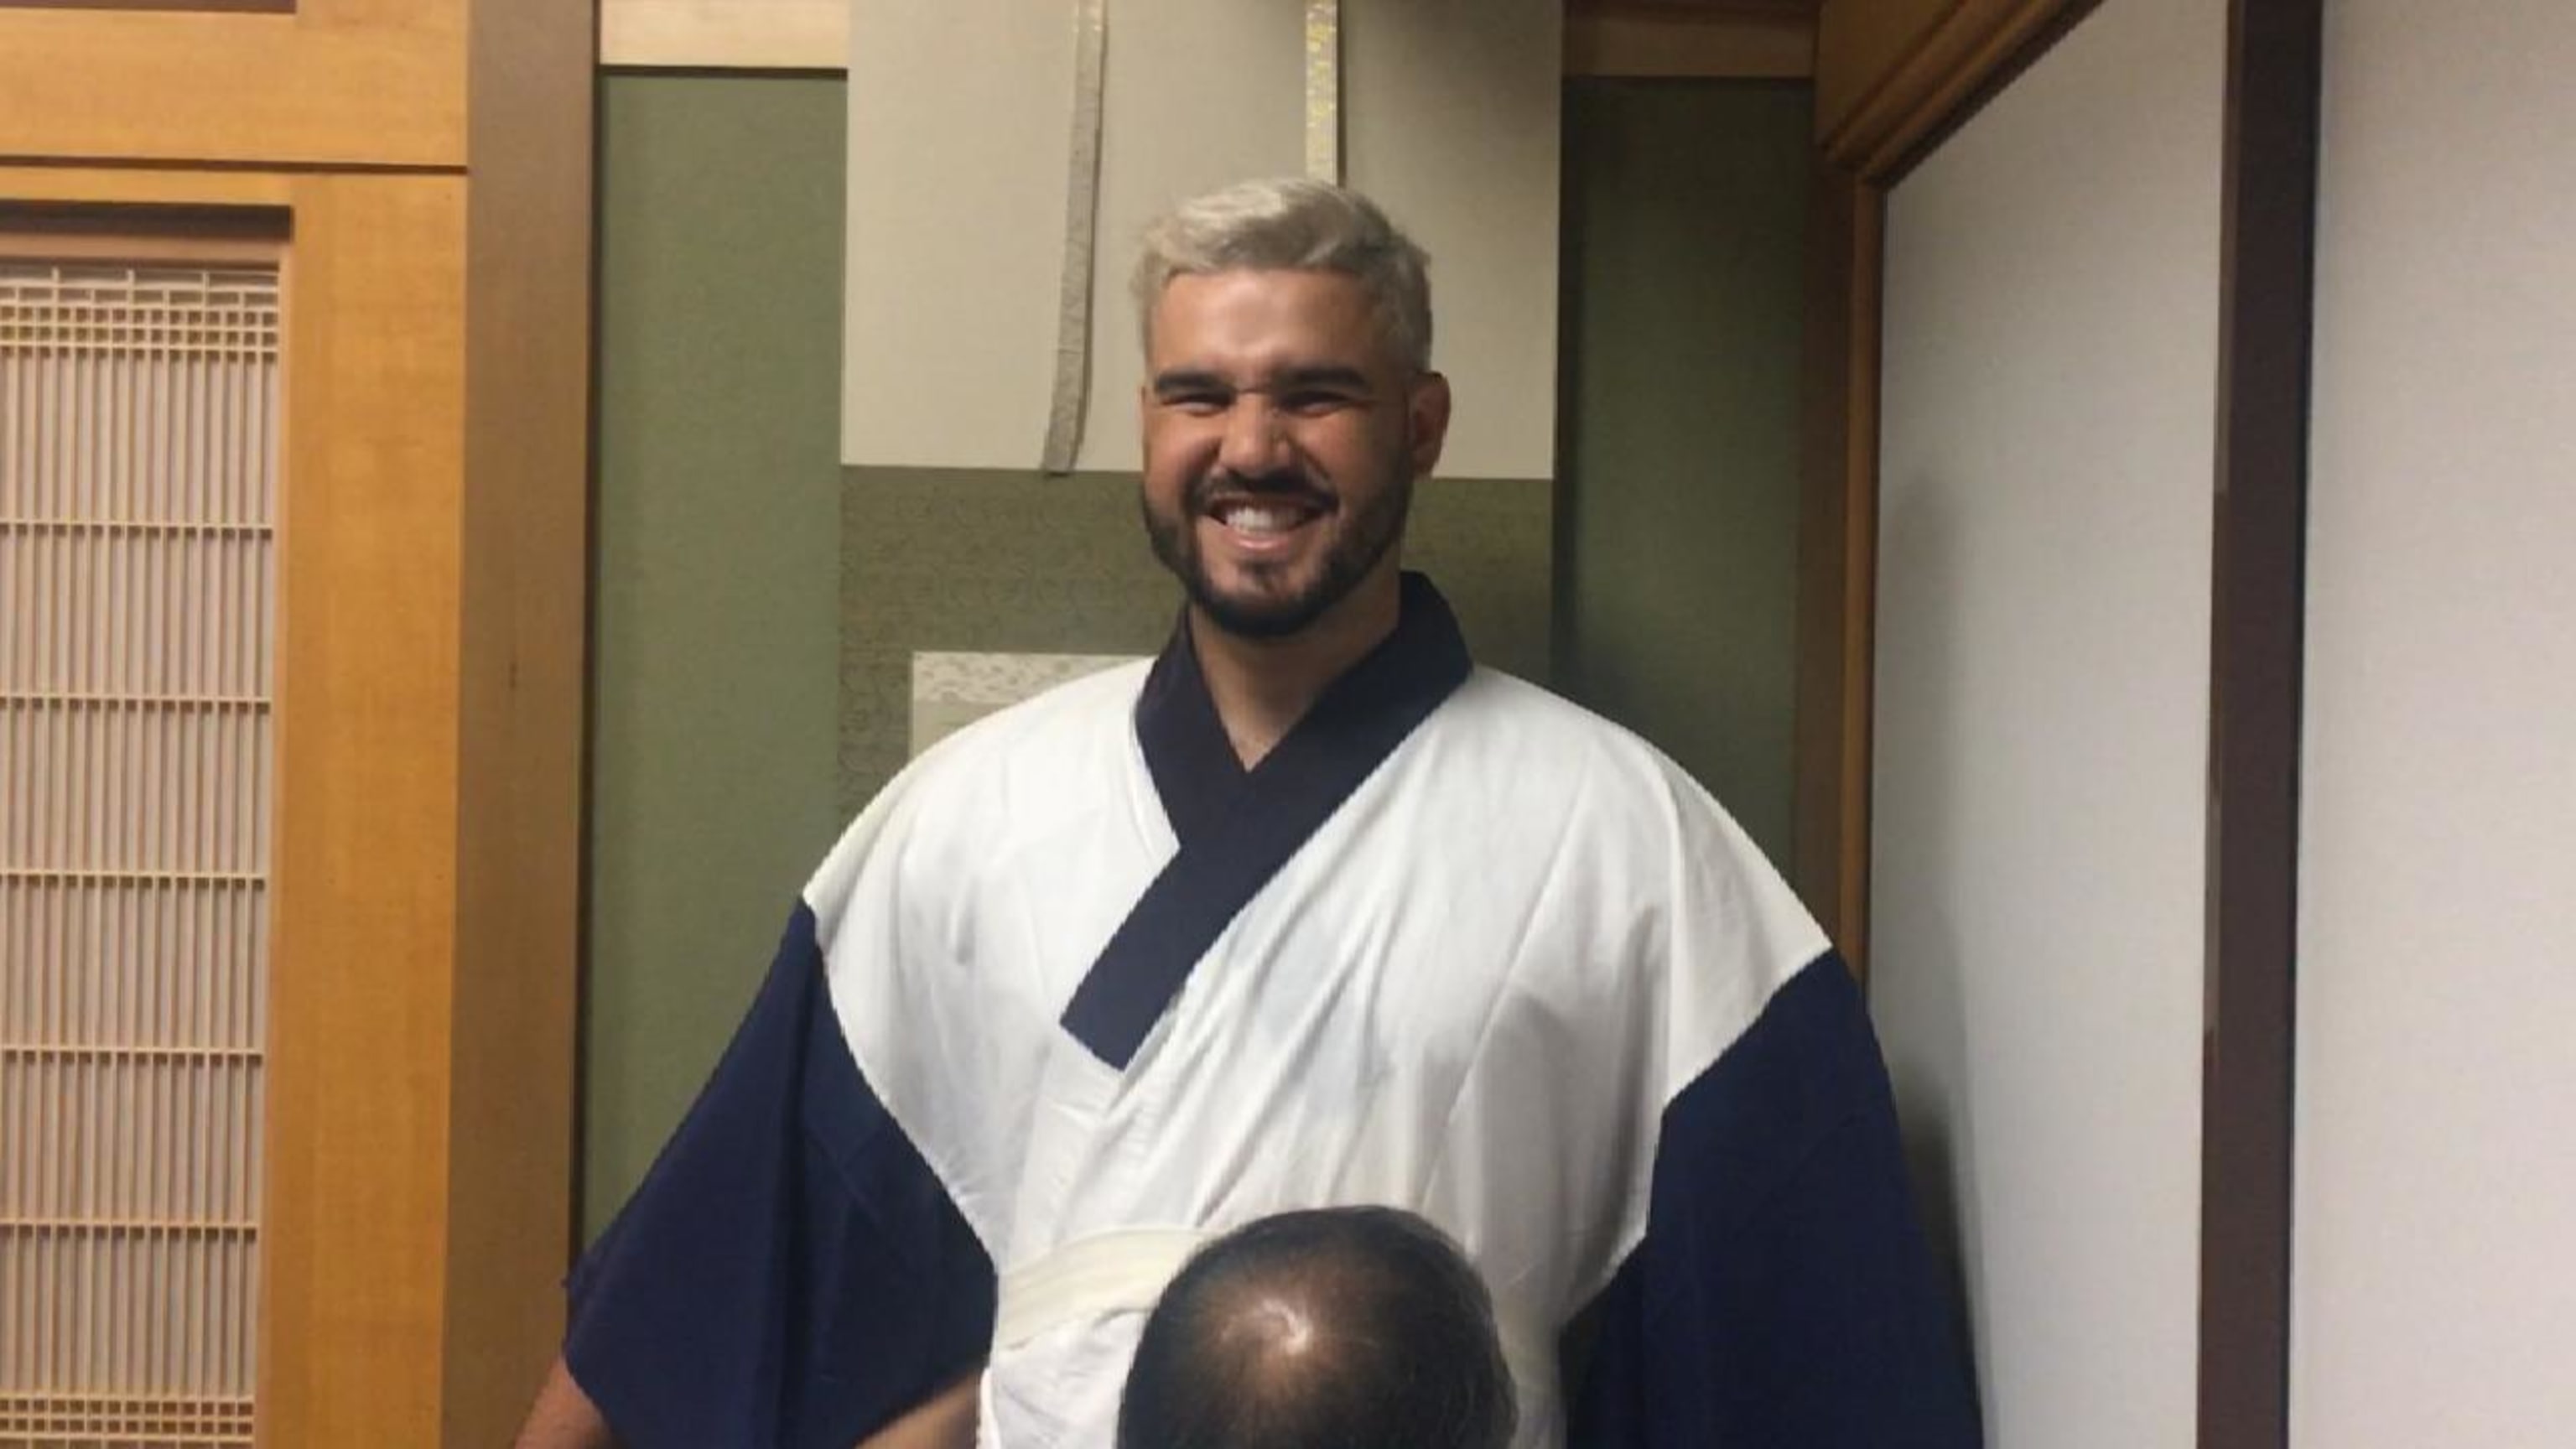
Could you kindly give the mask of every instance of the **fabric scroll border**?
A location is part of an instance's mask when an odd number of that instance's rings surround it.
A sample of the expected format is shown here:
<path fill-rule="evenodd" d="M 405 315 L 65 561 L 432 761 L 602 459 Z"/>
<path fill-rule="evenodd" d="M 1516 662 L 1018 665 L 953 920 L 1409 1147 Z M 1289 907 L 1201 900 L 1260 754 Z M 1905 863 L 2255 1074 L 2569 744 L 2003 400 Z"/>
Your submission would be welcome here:
<path fill-rule="evenodd" d="M 1306 174 L 1311 178 L 1339 185 L 1343 179 L 1341 111 L 1341 77 L 1340 0 L 1308 0 L 1305 9 L 1304 133 Z"/>
<path fill-rule="evenodd" d="M 1076 55 L 1063 258 L 1059 295 L 1058 336 L 1049 419 L 1041 460 L 1043 473 L 1062 476 L 1074 471 L 1080 447 L 1088 392 L 1092 313 L 1091 300 L 1100 173 L 1106 41 L 1106 0 L 1076 0 Z"/>

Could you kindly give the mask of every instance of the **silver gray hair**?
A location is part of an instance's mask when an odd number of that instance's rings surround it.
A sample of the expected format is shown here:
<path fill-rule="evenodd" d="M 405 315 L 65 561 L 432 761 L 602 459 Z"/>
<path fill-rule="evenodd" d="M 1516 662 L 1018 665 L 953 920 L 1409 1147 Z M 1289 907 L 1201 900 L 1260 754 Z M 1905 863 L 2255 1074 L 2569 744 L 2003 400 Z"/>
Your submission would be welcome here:
<path fill-rule="evenodd" d="M 1304 177 L 1241 182 L 1187 201 L 1148 227 L 1131 286 L 1149 346 L 1152 311 L 1174 276 L 1240 270 L 1312 270 L 1337 272 L 1356 278 L 1368 296 L 1384 343 L 1399 360 L 1415 372 L 1429 371 L 1433 335 L 1426 253 L 1392 224 L 1374 202 L 1347 188 Z"/>

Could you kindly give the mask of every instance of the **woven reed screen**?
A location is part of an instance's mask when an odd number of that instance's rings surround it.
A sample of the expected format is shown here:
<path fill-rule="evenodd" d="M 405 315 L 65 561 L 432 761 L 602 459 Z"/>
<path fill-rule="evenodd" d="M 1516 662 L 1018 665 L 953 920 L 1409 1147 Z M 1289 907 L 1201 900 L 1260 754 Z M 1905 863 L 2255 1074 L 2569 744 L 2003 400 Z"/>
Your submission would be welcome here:
<path fill-rule="evenodd" d="M 252 1435 L 268 937 L 279 349 L 278 276 L 273 268 L 182 269 L 0 259 L 0 1445 L 249 1445 Z"/>

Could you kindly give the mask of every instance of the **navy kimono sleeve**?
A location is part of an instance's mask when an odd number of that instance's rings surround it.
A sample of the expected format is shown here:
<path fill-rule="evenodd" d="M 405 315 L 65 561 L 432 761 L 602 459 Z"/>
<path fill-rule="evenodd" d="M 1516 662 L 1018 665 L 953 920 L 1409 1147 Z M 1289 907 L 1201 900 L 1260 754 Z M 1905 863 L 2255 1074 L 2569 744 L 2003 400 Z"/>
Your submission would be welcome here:
<path fill-rule="evenodd" d="M 994 1322 L 994 1276 L 988 1256 L 932 1171 L 862 1078 L 830 1005 L 812 914 L 800 903 L 767 980 L 709 1083 L 631 1201 L 573 1273 L 565 1360 L 627 1449 L 812 1446 L 846 1449 L 976 1365 L 985 1354 Z"/>
<path fill-rule="evenodd" d="M 1569 1449 L 1974 1449 L 1982 1436 L 1966 1361 L 1911 1206 L 1885 1073 L 1856 988 L 1838 959 L 1827 955 L 1781 987 L 1754 1026 L 1667 1107 L 1652 1178 L 1647 1232 L 1587 1315 L 1596 1335 L 1573 1388 Z"/>

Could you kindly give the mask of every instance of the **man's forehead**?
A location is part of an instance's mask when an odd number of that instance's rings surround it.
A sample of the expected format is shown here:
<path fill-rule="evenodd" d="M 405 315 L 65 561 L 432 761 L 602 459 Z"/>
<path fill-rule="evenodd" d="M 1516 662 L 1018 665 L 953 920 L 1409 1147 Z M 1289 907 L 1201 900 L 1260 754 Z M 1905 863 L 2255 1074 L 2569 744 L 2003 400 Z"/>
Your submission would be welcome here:
<path fill-rule="evenodd" d="M 1176 274 L 1156 299 L 1147 330 L 1150 357 L 1156 366 L 1192 359 L 1236 358 L 1246 362 L 1329 361 L 1351 363 L 1375 361 L 1382 341 L 1366 291 L 1357 278 L 1325 269 L 1248 269 Z"/>

